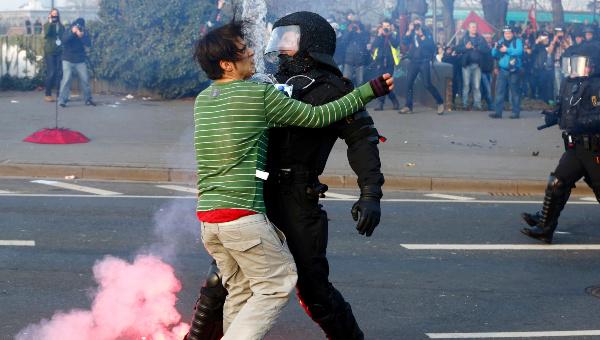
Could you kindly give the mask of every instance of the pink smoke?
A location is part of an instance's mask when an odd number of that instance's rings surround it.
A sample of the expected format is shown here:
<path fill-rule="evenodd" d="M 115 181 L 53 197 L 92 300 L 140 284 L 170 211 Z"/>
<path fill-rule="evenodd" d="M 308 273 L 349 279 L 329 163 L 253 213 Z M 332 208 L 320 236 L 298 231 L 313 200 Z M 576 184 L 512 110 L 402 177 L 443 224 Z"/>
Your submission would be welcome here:
<path fill-rule="evenodd" d="M 154 256 L 145 255 L 136 257 L 132 264 L 120 259 L 109 256 L 96 263 L 93 269 L 95 279 L 99 286 L 90 310 L 72 310 L 67 313 L 58 312 L 49 320 L 43 320 L 38 324 L 28 326 L 16 336 L 16 340 L 113 340 L 118 339 L 181 340 L 189 328 L 187 324 L 180 322 L 181 317 L 174 306 L 177 300 L 176 294 L 182 286 L 175 276 L 173 268 Z"/>

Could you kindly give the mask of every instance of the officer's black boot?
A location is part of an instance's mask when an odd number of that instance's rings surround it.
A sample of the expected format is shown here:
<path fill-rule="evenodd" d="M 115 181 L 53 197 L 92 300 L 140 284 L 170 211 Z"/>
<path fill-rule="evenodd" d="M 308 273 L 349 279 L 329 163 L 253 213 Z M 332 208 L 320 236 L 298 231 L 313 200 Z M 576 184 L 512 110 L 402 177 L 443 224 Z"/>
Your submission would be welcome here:
<path fill-rule="evenodd" d="M 571 188 L 566 188 L 564 183 L 559 179 L 551 175 L 546 190 L 542 209 L 539 213 L 539 221 L 533 227 L 526 227 L 521 230 L 522 233 L 528 236 L 548 243 L 552 243 L 553 235 L 558 223 L 558 219 L 562 210 L 569 198 Z M 521 214 L 528 224 L 535 222 L 538 217 L 537 213 L 533 215 L 529 214 Z"/>
<path fill-rule="evenodd" d="M 189 331 L 183 340 L 218 340 L 222 338 L 223 334 L 223 306 L 227 293 L 226 289 L 222 286 L 220 274 L 213 260 L 205 285 L 200 289 L 200 295 L 197 300 L 194 309 L 194 313 Z"/>

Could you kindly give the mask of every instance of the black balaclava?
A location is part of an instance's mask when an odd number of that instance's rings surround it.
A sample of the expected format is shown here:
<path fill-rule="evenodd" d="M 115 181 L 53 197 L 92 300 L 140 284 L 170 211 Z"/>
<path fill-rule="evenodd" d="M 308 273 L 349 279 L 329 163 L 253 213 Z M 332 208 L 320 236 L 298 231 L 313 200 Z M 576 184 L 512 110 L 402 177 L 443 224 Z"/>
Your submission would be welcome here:
<path fill-rule="evenodd" d="M 292 76 L 305 73 L 309 71 L 317 65 L 331 70 L 338 75 L 342 75 L 333 59 L 336 45 L 336 35 L 334 30 L 327 20 L 318 14 L 310 12 L 303 11 L 290 14 L 281 18 L 274 23 L 273 28 L 296 25 L 300 27 L 300 37 L 299 50 L 294 57 L 284 56 L 279 56 L 279 68 L 276 75 L 279 81 L 284 80 Z"/>

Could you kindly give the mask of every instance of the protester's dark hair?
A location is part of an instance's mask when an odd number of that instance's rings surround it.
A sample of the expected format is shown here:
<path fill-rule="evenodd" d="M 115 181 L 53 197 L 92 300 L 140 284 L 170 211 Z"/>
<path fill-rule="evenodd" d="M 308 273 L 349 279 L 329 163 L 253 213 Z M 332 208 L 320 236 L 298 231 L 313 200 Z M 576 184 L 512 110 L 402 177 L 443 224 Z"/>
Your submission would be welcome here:
<path fill-rule="evenodd" d="M 227 24 L 210 31 L 203 37 L 197 43 L 194 55 L 195 60 L 199 63 L 202 69 L 207 75 L 208 78 L 212 80 L 220 79 L 223 75 L 224 71 L 220 66 L 220 61 L 228 61 L 235 62 L 241 60 L 246 47 L 240 49 L 236 44 L 240 39 L 244 39 L 244 34 L 245 22 L 234 19 Z"/>

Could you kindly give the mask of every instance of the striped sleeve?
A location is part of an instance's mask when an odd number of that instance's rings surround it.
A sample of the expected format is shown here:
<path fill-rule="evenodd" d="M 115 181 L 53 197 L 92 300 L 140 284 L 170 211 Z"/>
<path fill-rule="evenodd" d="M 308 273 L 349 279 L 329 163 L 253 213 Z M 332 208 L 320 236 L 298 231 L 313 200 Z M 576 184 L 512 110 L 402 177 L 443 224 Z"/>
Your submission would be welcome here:
<path fill-rule="evenodd" d="M 371 86 L 367 83 L 356 89 L 342 98 L 320 106 L 314 106 L 289 98 L 279 91 L 273 86 L 267 86 L 265 93 L 265 116 L 268 127 L 296 126 L 312 128 L 320 128 L 342 119 L 350 115 L 364 107 L 369 101 L 375 98 Z"/>

